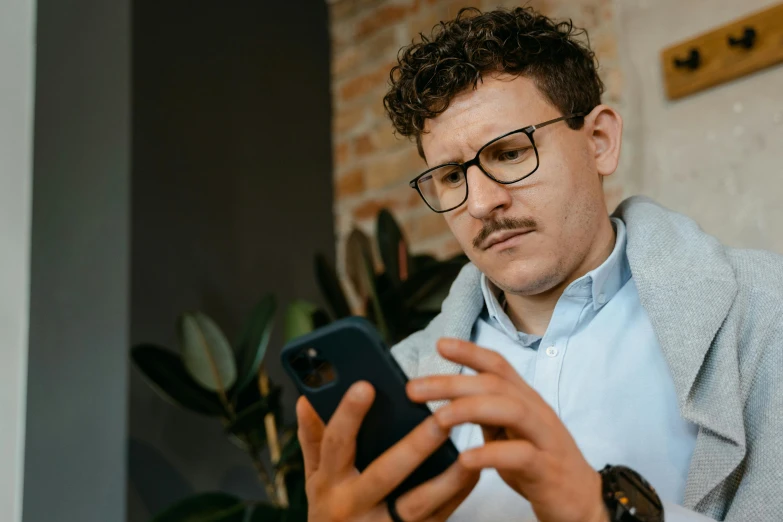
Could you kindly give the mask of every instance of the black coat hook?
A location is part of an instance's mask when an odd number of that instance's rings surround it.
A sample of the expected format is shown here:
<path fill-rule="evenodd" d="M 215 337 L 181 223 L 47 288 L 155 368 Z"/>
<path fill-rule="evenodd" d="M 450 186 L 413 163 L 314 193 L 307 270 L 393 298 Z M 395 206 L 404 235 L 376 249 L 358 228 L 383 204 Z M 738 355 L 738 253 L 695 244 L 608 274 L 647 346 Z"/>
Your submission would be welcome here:
<path fill-rule="evenodd" d="M 728 45 L 732 47 L 741 47 L 745 49 L 751 49 L 755 44 L 757 34 L 755 30 L 751 27 L 745 27 L 742 38 L 736 38 L 730 35 L 728 37 Z"/>
<path fill-rule="evenodd" d="M 697 48 L 692 48 L 689 53 L 688 58 L 684 59 L 676 58 L 675 57 L 674 64 L 676 68 L 686 68 L 691 70 L 695 70 L 699 67 L 701 63 L 701 58 L 700 53 Z"/>

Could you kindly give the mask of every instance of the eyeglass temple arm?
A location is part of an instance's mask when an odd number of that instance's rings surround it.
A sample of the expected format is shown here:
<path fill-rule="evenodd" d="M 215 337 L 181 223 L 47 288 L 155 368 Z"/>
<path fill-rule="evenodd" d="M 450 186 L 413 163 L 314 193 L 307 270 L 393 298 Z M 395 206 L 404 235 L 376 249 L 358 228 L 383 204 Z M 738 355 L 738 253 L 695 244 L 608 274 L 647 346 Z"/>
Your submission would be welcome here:
<path fill-rule="evenodd" d="M 542 127 L 561 121 L 585 116 L 585 113 L 575 113 L 570 115 L 564 116 L 544 122 L 530 127 L 531 130 L 535 130 Z"/>

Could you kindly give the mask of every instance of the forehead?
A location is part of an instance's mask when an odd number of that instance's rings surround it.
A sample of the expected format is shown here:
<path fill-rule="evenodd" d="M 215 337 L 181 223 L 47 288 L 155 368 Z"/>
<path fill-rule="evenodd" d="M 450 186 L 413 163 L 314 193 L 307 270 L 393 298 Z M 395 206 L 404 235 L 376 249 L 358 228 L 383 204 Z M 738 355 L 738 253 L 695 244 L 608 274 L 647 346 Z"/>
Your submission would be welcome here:
<path fill-rule="evenodd" d="M 445 111 L 435 118 L 426 120 L 421 140 L 423 150 L 430 166 L 452 161 L 464 161 L 472 157 L 480 147 L 489 141 L 507 132 L 543 121 L 556 116 L 556 111 L 536 86 L 533 80 L 525 77 L 513 77 L 506 75 L 495 75 L 485 77 L 475 90 L 471 88 L 456 96 Z"/>

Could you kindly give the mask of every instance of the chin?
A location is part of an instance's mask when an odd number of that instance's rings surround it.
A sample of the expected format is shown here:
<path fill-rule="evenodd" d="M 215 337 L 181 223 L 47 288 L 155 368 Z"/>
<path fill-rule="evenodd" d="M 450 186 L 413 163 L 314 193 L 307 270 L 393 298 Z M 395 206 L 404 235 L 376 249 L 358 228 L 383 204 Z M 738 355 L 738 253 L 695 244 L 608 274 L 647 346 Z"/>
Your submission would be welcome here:
<path fill-rule="evenodd" d="M 520 259 L 512 261 L 492 263 L 485 267 L 477 265 L 482 272 L 497 286 L 502 290 L 509 293 L 528 296 L 540 294 L 549 291 L 561 283 L 565 278 L 558 266 L 529 259 Z"/>

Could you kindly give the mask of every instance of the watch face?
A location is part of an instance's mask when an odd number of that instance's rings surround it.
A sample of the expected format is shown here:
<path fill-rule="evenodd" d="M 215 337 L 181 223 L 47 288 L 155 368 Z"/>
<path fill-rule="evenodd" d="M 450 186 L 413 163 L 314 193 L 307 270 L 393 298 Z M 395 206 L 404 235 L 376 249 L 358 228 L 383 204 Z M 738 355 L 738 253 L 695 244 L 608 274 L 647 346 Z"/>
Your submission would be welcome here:
<path fill-rule="evenodd" d="M 624 493 L 625 499 L 620 500 L 620 504 L 624 506 L 626 512 L 640 522 L 655 521 L 661 520 L 662 509 L 662 505 L 653 488 L 639 475 L 631 469 L 618 466 L 617 473 L 615 476 L 617 490 Z"/>

